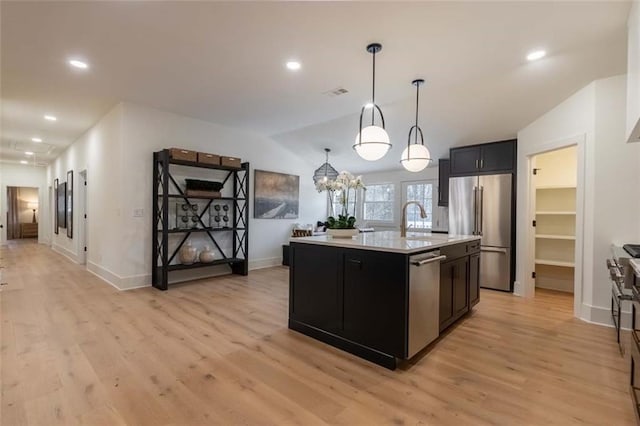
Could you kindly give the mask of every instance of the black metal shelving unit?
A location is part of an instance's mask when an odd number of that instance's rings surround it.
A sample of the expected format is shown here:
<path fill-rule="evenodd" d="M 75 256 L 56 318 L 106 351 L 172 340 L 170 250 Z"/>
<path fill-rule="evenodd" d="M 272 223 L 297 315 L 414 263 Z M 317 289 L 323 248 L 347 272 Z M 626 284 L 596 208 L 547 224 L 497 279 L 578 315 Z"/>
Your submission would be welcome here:
<path fill-rule="evenodd" d="M 217 165 L 212 165 L 173 159 L 170 156 L 170 150 L 154 152 L 153 182 L 153 237 L 152 285 L 159 290 L 168 290 L 169 271 L 173 271 L 222 265 L 230 265 L 233 274 L 247 275 L 248 271 L 249 193 L 249 162 L 242 163 L 240 168 Z M 232 197 L 211 198 L 187 196 L 171 174 L 171 165 L 177 165 L 219 171 L 215 177 L 223 181 L 223 186 L 232 185 Z M 210 263 L 197 263 L 186 265 L 173 263 L 183 245 L 193 233 L 206 233 L 223 258 Z M 169 199 L 184 200 L 187 204 L 192 200 L 209 200 L 205 207 L 198 214 L 197 228 L 173 229 L 169 228 Z M 202 218 L 210 210 L 213 201 L 231 201 L 232 226 L 215 228 L 205 225 Z M 233 234 L 231 254 L 227 255 L 214 236 L 222 232 Z M 184 234 L 175 250 L 169 251 L 169 234 Z"/>

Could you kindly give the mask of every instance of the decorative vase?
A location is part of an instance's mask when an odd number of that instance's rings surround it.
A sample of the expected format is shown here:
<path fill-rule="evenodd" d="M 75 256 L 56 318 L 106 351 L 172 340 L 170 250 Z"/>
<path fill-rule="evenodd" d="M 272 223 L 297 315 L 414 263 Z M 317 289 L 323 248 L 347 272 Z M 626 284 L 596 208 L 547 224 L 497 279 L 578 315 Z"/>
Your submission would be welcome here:
<path fill-rule="evenodd" d="M 215 257 L 215 252 L 207 245 L 205 245 L 203 250 L 200 252 L 199 257 L 200 262 L 205 263 L 210 263 L 214 261 Z"/>
<path fill-rule="evenodd" d="M 179 261 L 183 264 L 190 265 L 196 262 L 198 256 L 197 249 L 188 241 L 180 248 L 179 257 Z"/>
<path fill-rule="evenodd" d="M 359 234 L 359 230 L 355 228 L 352 229 L 328 229 L 327 231 L 328 235 L 332 237 L 333 238 L 351 238 Z"/>

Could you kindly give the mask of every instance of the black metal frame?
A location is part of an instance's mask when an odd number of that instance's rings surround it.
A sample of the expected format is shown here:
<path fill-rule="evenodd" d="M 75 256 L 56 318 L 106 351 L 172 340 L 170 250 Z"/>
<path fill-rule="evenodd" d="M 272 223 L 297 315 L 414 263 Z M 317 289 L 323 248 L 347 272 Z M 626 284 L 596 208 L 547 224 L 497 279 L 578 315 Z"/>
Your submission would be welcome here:
<path fill-rule="evenodd" d="M 242 163 L 240 168 L 207 164 L 171 159 L 169 150 L 154 152 L 153 182 L 153 214 L 152 285 L 161 290 L 168 290 L 168 276 L 170 271 L 181 270 L 226 264 L 230 266 L 233 274 L 248 275 L 249 190 L 249 162 Z M 223 182 L 223 186 L 229 182 L 233 184 L 233 196 L 211 199 L 198 215 L 198 223 L 202 228 L 175 230 L 169 229 L 169 198 L 176 198 L 181 199 L 188 203 L 190 199 L 208 199 L 204 197 L 190 197 L 186 195 L 172 176 L 170 172 L 170 165 L 178 165 L 223 171 L 227 172 Z M 209 263 L 195 263 L 190 265 L 176 264 L 171 264 L 191 233 L 206 233 L 223 258 Z M 206 225 L 202 219 L 210 207 L 213 200 L 232 200 L 232 228 L 212 228 Z M 232 256 L 227 256 L 216 240 L 214 234 L 221 231 L 233 232 Z M 169 254 L 169 237 L 170 233 L 181 233 L 185 234 L 175 250 Z"/>

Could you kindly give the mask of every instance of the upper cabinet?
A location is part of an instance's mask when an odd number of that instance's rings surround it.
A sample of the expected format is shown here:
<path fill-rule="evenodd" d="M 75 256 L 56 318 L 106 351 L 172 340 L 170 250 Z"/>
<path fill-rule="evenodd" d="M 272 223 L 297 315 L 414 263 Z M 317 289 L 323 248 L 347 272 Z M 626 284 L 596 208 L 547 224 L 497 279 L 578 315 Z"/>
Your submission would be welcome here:
<path fill-rule="evenodd" d="M 454 177 L 459 176 L 489 174 L 500 172 L 514 172 L 516 167 L 516 140 L 505 141 L 455 148 L 450 149 L 450 176 Z"/>
<path fill-rule="evenodd" d="M 628 20 L 628 58 L 627 65 L 628 69 L 627 78 L 627 109 L 626 134 L 628 142 L 640 142 L 640 1 L 635 0 L 632 5 Z"/>
<path fill-rule="evenodd" d="M 438 206 L 443 207 L 447 207 L 448 205 L 449 179 L 450 163 L 449 159 L 439 159 L 439 163 L 438 196 Z"/>

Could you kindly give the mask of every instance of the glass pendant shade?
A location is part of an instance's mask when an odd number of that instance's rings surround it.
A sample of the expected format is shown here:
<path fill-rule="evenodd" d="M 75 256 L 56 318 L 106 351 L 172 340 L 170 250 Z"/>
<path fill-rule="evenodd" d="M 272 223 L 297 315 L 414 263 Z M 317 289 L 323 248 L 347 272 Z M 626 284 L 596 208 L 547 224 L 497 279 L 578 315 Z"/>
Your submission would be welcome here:
<path fill-rule="evenodd" d="M 409 130 L 407 146 L 402 153 L 400 162 L 406 170 L 413 172 L 417 172 L 421 171 L 427 167 L 431 161 L 431 156 L 429 150 L 424 144 L 424 138 L 422 130 L 418 125 L 419 93 L 419 89 L 420 85 L 424 84 L 424 80 L 418 79 L 411 82 L 416 88 L 416 97 L 415 124 Z M 414 144 L 411 143 L 411 139 L 412 133 L 414 136 Z M 418 135 L 420 138 L 420 142 L 418 142 Z"/>
<path fill-rule="evenodd" d="M 403 152 L 401 158 L 401 162 L 405 169 L 411 172 L 419 172 L 426 168 L 430 162 L 430 153 L 427 147 L 420 144 L 411 144 L 406 147 Z"/>
<path fill-rule="evenodd" d="M 391 147 L 389 136 L 385 130 L 385 123 L 382 111 L 375 101 L 375 56 L 383 47 L 378 43 L 373 43 L 367 46 L 367 51 L 372 54 L 373 59 L 372 88 L 372 101 L 361 109 L 359 124 L 359 131 L 355 139 L 355 143 L 353 147 L 359 156 L 368 161 L 375 161 L 384 157 Z M 363 127 L 363 117 L 367 109 L 371 109 L 371 125 Z M 379 115 L 381 126 L 376 125 L 375 120 L 376 111 Z"/>
<path fill-rule="evenodd" d="M 376 161 L 385 156 L 391 146 L 389 137 L 386 131 L 381 127 L 373 125 L 362 128 L 362 132 L 357 134 L 355 141 L 354 147 L 359 156 L 368 161 Z"/>

